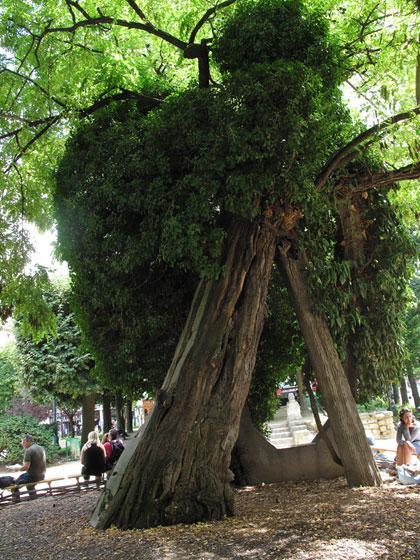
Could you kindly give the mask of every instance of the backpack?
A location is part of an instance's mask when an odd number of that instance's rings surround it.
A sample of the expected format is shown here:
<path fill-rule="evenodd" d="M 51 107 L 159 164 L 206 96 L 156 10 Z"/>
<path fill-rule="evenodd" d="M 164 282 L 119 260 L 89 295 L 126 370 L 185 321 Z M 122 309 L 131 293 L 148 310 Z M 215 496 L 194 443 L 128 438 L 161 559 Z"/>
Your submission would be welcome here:
<path fill-rule="evenodd" d="M 2 489 L 12 485 L 15 483 L 15 478 L 11 476 L 0 476 L 0 488 Z"/>
<path fill-rule="evenodd" d="M 124 447 L 122 443 L 118 440 L 114 440 L 110 441 L 110 442 L 112 449 L 112 450 L 111 454 L 107 462 L 107 469 L 109 470 L 118 460 L 124 450 Z"/>

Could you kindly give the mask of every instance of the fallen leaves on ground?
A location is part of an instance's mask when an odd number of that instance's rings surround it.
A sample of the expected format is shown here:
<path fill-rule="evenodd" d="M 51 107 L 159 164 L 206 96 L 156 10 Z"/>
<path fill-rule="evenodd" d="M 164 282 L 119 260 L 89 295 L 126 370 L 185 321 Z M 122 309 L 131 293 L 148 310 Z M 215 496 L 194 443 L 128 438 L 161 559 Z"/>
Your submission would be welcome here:
<path fill-rule="evenodd" d="M 137 530 L 121 531 L 114 527 L 102 533 L 89 526 L 89 517 L 98 497 L 98 491 L 54 497 L 48 497 L 7 507 L 0 511 L 1 532 L 0 537 L 0 559 L 9 560 L 227 560 L 235 559 L 302 560 L 420 560 L 419 523 L 420 501 L 420 487 L 405 487 L 395 484 L 377 488 L 349 489 L 343 479 L 331 481 L 270 484 L 236 490 L 235 505 L 236 515 L 222 521 Z"/>

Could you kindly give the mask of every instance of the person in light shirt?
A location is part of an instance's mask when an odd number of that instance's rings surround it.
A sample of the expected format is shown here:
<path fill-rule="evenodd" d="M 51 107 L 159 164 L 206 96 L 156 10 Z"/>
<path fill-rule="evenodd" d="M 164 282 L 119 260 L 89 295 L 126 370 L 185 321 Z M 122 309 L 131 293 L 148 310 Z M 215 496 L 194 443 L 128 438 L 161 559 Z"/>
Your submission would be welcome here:
<path fill-rule="evenodd" d="M 412 464 L 416 457 L 420 455 L 420 425 L 416 422 L 410 409 L 404 407 L 399 413 L 400 422 L 397 429 L 396 439 L 397 441 L 397 451 L 396 464 L 399 466 L 405 464 Z"/>

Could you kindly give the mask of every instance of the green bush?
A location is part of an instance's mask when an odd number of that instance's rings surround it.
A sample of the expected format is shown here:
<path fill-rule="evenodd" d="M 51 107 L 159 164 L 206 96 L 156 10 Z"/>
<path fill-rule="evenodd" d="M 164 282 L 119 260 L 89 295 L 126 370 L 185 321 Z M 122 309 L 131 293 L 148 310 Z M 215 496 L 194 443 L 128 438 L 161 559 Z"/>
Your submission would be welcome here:
<path fill-rule="evenodd" d="M 30 416 L 0 416 L 0 461 L 9 464 L 18 463 L 22 463 L 23 459 L 23 449 L 20 444 L 25 433 L 32 435 L 34 442 L 44 447 L 48 463 L 50 463 L 58 456 L 59 448 L 53 444 L 53 431 L 50 426 L 39 424 L 37 420 Z"/>
<path fill-rule="evenodd" d="M 359 412 L 371 412 L 379 410 L 379 411 L 384 410 L 388 410 L 388 404 L 386 400 L 381 397 L 377 397 L 363 403 L 359 404 L 358 403 L 357 408 Z"/>

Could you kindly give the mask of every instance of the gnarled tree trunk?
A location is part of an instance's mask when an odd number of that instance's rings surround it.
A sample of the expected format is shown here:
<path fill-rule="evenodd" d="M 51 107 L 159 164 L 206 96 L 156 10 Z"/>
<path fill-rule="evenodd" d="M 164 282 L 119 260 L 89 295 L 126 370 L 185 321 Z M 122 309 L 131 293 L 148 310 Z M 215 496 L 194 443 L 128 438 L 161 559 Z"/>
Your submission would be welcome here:
<path fill-rule="evenodd" d="M 399 404 L 401 403 L 401 397 L 400 390 L 397 384 L 393 383 L 395 384 L 392 384 L 392 388 L 394 403 L 398 405 Z"/>
<path fill-rule="evenodd" d="M 323 319 L 313 314 L 312 309 L 312 303 L 306 285 L 302 263 L 298 255 L 291 255 L 286 242 L 279 247 L 277 263 L 285 277 L 291 299 L 295 307 L 297 315 L 311 362 L 316 374 L 324 396 L 333 434 L 349 486 L 370 486 L 381 485 L 381 479 L 365 434 L 348 381 L 334 345 L 328 326 Z"/>
<path fill-rule="evenodd" d="M 228 235 L 224 274 L 218 281 L 201 281 L 196 291 L 188 319 L 163 385 L 157 396 L 156 404 L 143 436 L 127 466 L 117 492 L 110 499 L 110 493 L 105 492 L 99 505 L 99 521 L 94 524 L 102 529 L 114 524 L 121 528 L 136 528 L 219 519 L 233 512 L 230 463 L 232 449 L 237 438 L 241 414 L 248 392 L 264 318 L 267 289 L 275 252 L 275 230 L 263 223 L 250 224 L 234 220 Z"/>
<path fill-rule="evenodd" d="M 341 229 L 343 240 L 342 248 L 344 259 L 352 263 L 352 276 L 357 277 L 361 274 L 360 269 L 366 262 L 366 242 L 365 231 L 367 226 L 363 223 L 362 214 L 362 210 L 366 203 L 358 193 L 353 195 L 349 194 L 337 198 L 337 207 L 339 212 Z M 354 398 L 357 399 L 357 381 L 356 358 L 354 348 L 357 337 L 357 331 L 353 334 L 349 333 L 346 348 L 346 357 L 343 366 L 346 375 Z M 354 294 L 350 301 L 350 305 L 354 308 L 363 305 Z"/>

